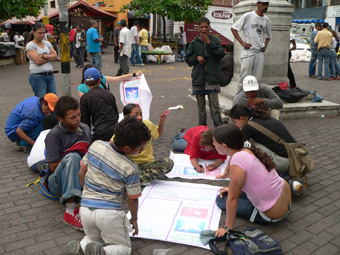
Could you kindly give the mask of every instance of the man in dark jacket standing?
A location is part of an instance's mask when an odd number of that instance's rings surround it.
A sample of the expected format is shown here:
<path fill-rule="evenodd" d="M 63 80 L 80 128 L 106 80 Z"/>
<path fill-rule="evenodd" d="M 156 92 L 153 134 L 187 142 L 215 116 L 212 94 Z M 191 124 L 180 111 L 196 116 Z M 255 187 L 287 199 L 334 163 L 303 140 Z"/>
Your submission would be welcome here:
<path fill-rule="evenodd" d="M 185 59 L 186 63 L 190 66 L 194 66 L 191 74 L 192 78 L 193 91 L 192 94 L 196 95 L 199 117 L 199 125 L 207 125 L 205 95 L 208 95 L 211 116 L 215 127 L 216 127 L 222 124 L 221 113 L 218 97 L 220 90 L 219 81 L 220 83 L 220 61 L 224 56 L 225 54 L 219 39 L 215 36 L 209 35 L 210 25 L 210 20 L 204 17 L 199 19 L 199 30 L 200 34 L 190 43 Z"/>

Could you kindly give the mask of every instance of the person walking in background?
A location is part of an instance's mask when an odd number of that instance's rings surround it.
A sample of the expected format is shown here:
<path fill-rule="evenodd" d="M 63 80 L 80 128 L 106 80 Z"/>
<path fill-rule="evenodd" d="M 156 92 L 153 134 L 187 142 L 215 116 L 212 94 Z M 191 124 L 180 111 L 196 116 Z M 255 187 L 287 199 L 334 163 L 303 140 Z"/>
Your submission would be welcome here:
<path fill-rule="evenodd" d="M 53 72 L 53 67 L 50 61 L 57 61 L 57 53 L 53 48 L 50 42 L 44 41 L 44 37 L 46 32 L 45 26 L 40 22 L 34 23 L 32 34 L 33 32 L 34 39 L 26 45 L 26 52 L 29 59 L 30 66 L 29 69 L 30 71 L 29 82 L 33 90 L 35 96 L 39 97 L 44 97 L 44 95 L 48 93 L 52 93 L 57 94 L 56 84 Z"/>
<path fill-rule="evenodd" d="M 120 76 L 124 74 L 128 74 L 129 72 L 129 58 L 131 55 L 131 35 L 130 31 L 126 26 L 126 20 L 122 19 L 120 22 L 120 24 L 122 28 L 120 32 L 119 39 L 119 45 L 120 47 L 118 51 L 119 55 L 119 61 L 120 67 L 118 71 L 116 76 Z"/>
<path fill-rule="evenodd" d="M 76 33 L 74 43 L 74 56 L 76 63 L 76 67 L 83 68 L 84 68 L 84 54 L 86 46 L 86 33 L 82 28 L 80 24 L 77 24 L 76 27 Z"/>
<path fill-rule="evenodd" d="M 333 37 L 332 38 L 331 50 L 330 67 L 330 73 L 331 79 L 333 79 L 340 80 L 340 76 L 339 78 L 336 77 L 340 75 L 340 66 L 337 60 L 337 55 L 336 48 L 339 38 L 336 32 L 337 31 L 332 30 L 329 32 L 331 32 Z"/>
<path fill-rule="evenodd" d="M 184 51 L 182 52 L 186 53 L 186 48 L 187 44 L 186 33 L 181 25 L 180 29 L 179 38 L 179 42 L 178 42 L 180 49 L 181 50 L 178 52 Z"/>
<path fill-rule="evenodd" d="M 119 53 L 118 54 L 119 46 L 119 36 L 121 28 L 120 21 L 119 23 L 118 21 L 117 26 L 114 30 L 114 47 L 115 45 L 114 50 L 114 62 L 117 63 L 118 63 Z"/>
<path fill-rule="evenodd" d="M 76 28 L 72 28 L 69 34 L 70 38 L 69 36 L 70 46 L 70 58 L 72 58 L 74 53 L 74 43 L 76 31 Z"/>
<path fill-rule="evenodd" d="M 148 51 L 148 32 L 145 24 L 141 24 L 141 30 L 139 34 L 140 39 L 141 43 L 141 51 Z M 142 60 L 145 64 L 147 61 L 147 56 L 142 53 L 141 55 L 142 59 Z"/>
<path fill-rule="evenodd" d="M 94 20 L 90 20 L 91 26 L 88 30 L 86 34 L 87 44 L 88 49 L 87 49 L 90 54 L 91 58 L 91 63 L 95 65 L 97 69 L 101 72 L 102 67 L 101 52 L 101 47 L 99 43 L 103 41 L 103 37 L 99 38 L 98 31 L 97 32 L 98 26 L 98 22 Z"/>
<path fill-rule="evenodd" d="M 310 41 L 310 45 L 311 57 L 309 65 L 309 77 L 312 78 L 317 78 L 317 75 L 315 75 L 316 71 L 316 67 L 317 53 L 318 45 L 314 40 L 319 30 L 320 31 L 322 29 L 321 22 L 320 24 L 319 22 L 315 24 L 315 30 L 312 32 Z"/>
<path fill-rule="evenodd" d="M 331 52 L 332 36 L 331 32 L 328 31 L 329 24 L 325 22 L 322 27 L 324 28 L 319 32 L 317 34 L 314 40 L 318 45 L 317 53 L 318 61 L 318 75 L 317 79 L 319 80 L 323 79 L 322 74 L 322 70 L 323 62 L 325 63 L 325 67 L 324 80 L 328 81 L 333 80 L 329 77 L 330 75 L 330 67 L 329 67 Z"/>
<path fill-rule="evenodd" d="M 242 92 L 243 80 L 246 76 L 251 75 L 255 76 L 259 82 L 262 78 L 263 67 L 264 61 L 264 53 L 269 43 L 271 36 L 271 25 L 270 21 L 268 17 L 263 14 L 268 11 L 269 1 L 267 0 L 261 0 L 257 2 L 257 10 L 243 14 L 232 26 L 231 30 L 235 38 L 243 47 L 241 54 L 241 70 L 238 84 L 235 96 Z M 244 40 L 239 36 L 239 31 L 243 30 Z M 264 43 L 264 34 L 267 36 Z"/>
<path fill-rule="evenodd" d="M 136 65 L 135 59 L 137 58 L 137 66 L 144 66 L 140 55 L 139 48 L 140 42 L 138 30 L 139 26 L 139 22 L 137 19 L 134 23 L 134 25 L 131 29 L 131 45 L 132 49 L 131 58 L 131 65 L 134 66 Z"/>
<path fill-rule="evenodd" d="M 199 19 L 199 30 L 200 34 L 190 43 L 185 59 L 186 63 L 191 67 L 193 66 L 192 73 L 192 82 L 193 90 L 192 94 L 196 96 L 199 116 L 199 125 L 207 126 L 206 104 L 205 97 L 207 94 L 209 101 L 209 106 L 212 119 L 215 127 L 216 127 L 222 124 L 221 112 L 218 97 L 220 90 L 219 81 L 220 83 L 220 62 L 225 54 L 220 41 L 217 37 L 209 34 L 210 24 L 210 20 L 204 17 Z"/>
<path fill-rule="evenodd" d="M 290 34 L 290 40 L 291 46 L 289 50 L 288 67 L 288 72 L 289 86 L 292 88 L 296 88 L 297 86 L 296 87 L 295 77 L 292 71 L 290 64 L 291 54 L 292 56 L 291 51 L 292 51 L 296 49 L 295 35 L 291 33 Z"/>

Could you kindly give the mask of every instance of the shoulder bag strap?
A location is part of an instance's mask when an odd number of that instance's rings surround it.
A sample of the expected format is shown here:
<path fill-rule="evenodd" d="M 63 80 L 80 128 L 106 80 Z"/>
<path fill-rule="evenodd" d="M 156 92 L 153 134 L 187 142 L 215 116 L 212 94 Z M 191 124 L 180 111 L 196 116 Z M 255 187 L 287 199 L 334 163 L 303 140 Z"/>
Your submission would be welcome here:
<path fill-rule="evenodd" d="M 281 144 L 285 144 L 286 142 L 280 137 L 275 134 L 271 131 L 259 124 L 252 121 L 248 122 L 248 124 L 254 128 L 268 137 L 277 143 Z"/>

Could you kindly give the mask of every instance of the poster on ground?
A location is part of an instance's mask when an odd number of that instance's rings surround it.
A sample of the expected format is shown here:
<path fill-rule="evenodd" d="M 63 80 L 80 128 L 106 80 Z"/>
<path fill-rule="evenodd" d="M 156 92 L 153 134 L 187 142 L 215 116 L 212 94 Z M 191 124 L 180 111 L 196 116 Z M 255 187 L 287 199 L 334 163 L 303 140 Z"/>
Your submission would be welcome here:
<path fill-rule="evenodd" d="M 198 184 L 179 182 L 156 180 L 152 186 L 145 187 L 139 200 L 138 220 L 139 232 L 137 238 L 151 239 L 177 243 L 209 249 L 209 245 L 203 245 L 200 241 L 199 235 L 202 230 L 218 230 L 221 213 L 221 209 L 216 206 L 215 200 L 221 187 L 203 184 Z M 127 217 L 131 217 L 130 212 Z"/>
<path fill-rule="evenodd" d="M 190 156 L 186 154 L 176 154 L 172 152 L 170 152 L 170 156 L 169 157 L 174 161 L 174 165 L 171 171 L 167 174 L 165 175 L 169 178 L 174 178 L 176 177 L 190 179 L 206 179 L 211 180 L 216 179 L 216 176 L 221 175 L 222 175 L 226 168 L 228 162 L 229 156 L 227 159 L 224 163 L 217 168 L 211 171 L 207 170 L 204 166 L 204 173 L 199 173 L 195 170 L 190 161 Z M 206 165 L 212 164 L 216 161 L 214 160 L 207 160 L 199 159 L 198 161 L 200 165 L 205 166 Z"/>

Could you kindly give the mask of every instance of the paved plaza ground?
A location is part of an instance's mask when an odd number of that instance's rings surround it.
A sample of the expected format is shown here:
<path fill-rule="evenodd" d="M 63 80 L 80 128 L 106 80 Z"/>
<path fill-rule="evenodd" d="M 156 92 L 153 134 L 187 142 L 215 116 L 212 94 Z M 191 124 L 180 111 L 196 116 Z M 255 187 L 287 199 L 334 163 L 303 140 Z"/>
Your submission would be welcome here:
<path fill-rule="evenodd" d="M 28 82 L 29 64 L 17 65 L 0 67 L 1 84 L 0 106 L 0 254 L 63 254 L 67 243 L 71 240 L 81 240 L 83 234 L 64 224 L 63 217 L 64 207 L 57 202 L 41 197 L 38 184 L 27 188 L 26 184 L 35 180 L 38 175 L 29 170 L 26 164 L 27 154 L 16 152 L 13 145 L 4 134 L 6 120 L 11 110 L 22 100 L 34 95 Z M 340 172 L 339 168 L 340 117 L 320 117 L 287 120 L 283 121 L 297 141 L 306 143 L 308 149 L 315 161 L 315 168 L 309 179 L 308 188 L 301 197 L 294 198 L 291 212 L 287 218 L 276 225 L 264 226 L 253 224 L 238 218 L 235 225 L 237 230 L 244 230 L 246 226 L 254 226 L 260 228 L 280 242 L 285 254 L 308 254 L 323 255 L 340 254 Z M 184 109 L 172 111 L 166 120 L 165 131 L 161 138 L 153 142 L 156 159 L 170 155 L 172 137 L 185 127 L 189 128 L 198 124 L 197 103 L 188 97 L 191 86 L 191 69 L 184 63 L 174 63 L 170 64 L 148 64 L 144 67 L 131 67 L 130 71 L 143 70 L 153 95 L 151 110 L 151 120 L 157 125 L 162 110 L 180 104 L 184 104 Z M 299 87 L 306 90 L 315 90 L 327 100 L 340 104 L 340 81 L 319 81 L 307 77 L 308 63 L 293 63 L 292 67 Z M 151 255 L 154 249 L 173 249 L 175 254 L 197 255 L 212 254 L 210 251 L 185 245 L 152 240 L 132 238 L 133 255 Z M 103 57 L 103 74 L 108 75 L 115 75 L 119 66 L 114 64 L 112 48 L 107 48 Z M 81 79 L 81 69 L 75 68 L 75 63 L 71 59 L 71 69 L 72 95 L 78 98 L 76 91 Z M 122 110 L 117 84 L 110 84 L 111 90 L 116 97 L 119 110 Z M 193 180 L 188 182 L 203 183 L 222 186 L 226 183 L 221 181 Z M 58 93 L 61 93 L 61 75 L 57 74 Z M 60 61 L 53 63 L 55 70 L 60 70 Z M 226 214 L 222 214 L 220 224 L 224 226 Z M 175 181 L 188 181 L 180 178 Z M 210 113 L 209 115 L 209 125 L 211 125 Z M 124 208 L 128 208 L 125 201 Z"/>

